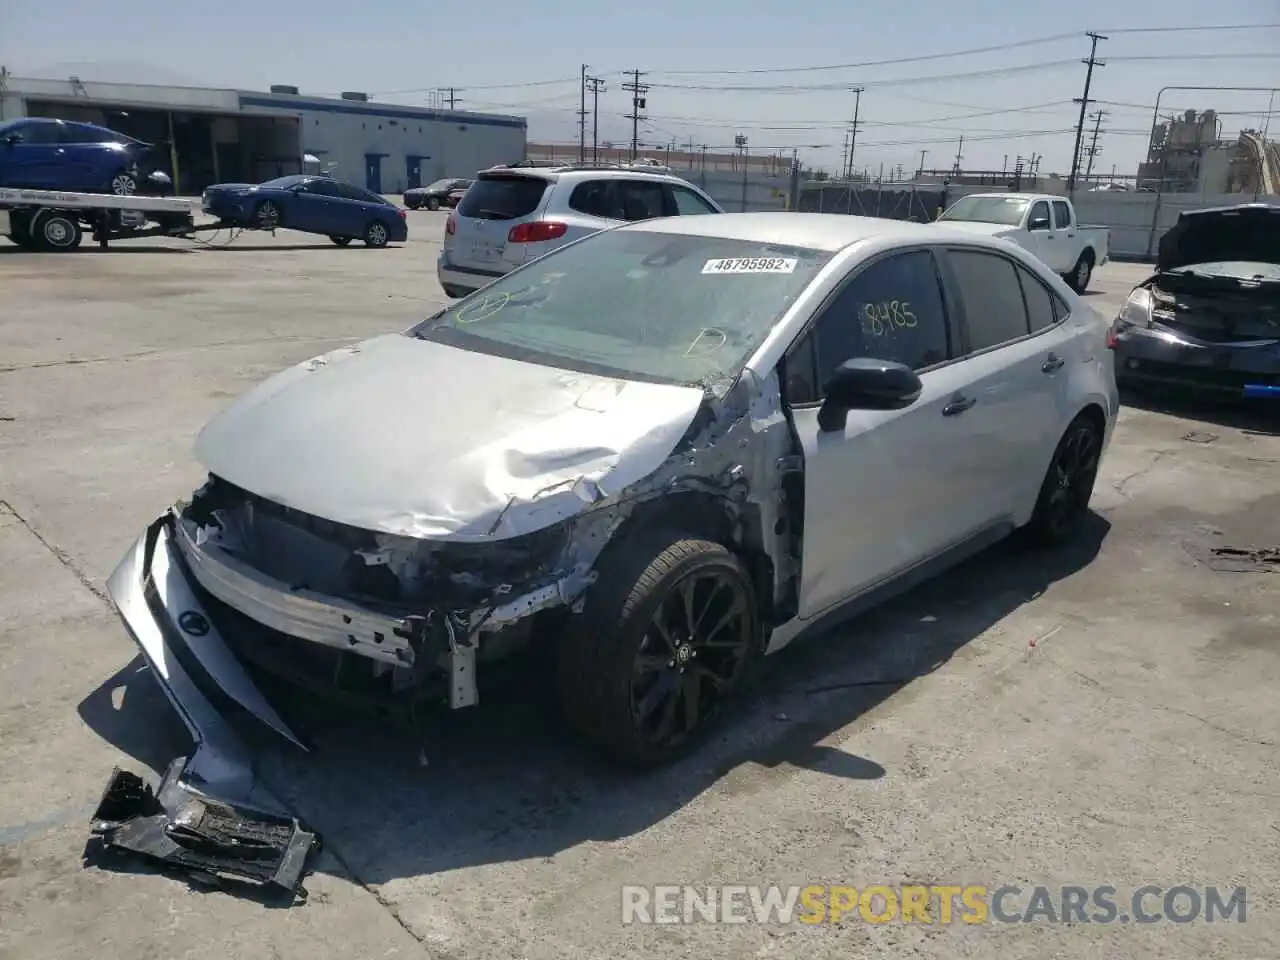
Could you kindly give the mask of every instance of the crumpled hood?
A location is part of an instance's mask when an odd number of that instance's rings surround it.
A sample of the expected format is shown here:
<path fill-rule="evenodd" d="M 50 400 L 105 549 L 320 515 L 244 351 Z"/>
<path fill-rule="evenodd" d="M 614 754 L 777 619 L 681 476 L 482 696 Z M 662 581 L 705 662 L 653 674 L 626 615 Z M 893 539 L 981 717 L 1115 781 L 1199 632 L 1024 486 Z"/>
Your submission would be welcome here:
<path fill-rule="evenodd" d="M 1258 203 L 1248 203 L 1234 206 L 1182 212 L 1174 226 L 1160 238 L 1157 270 L 1164 271 L 1201 263 L 1237 261 L 1280 263 L 1280 206 Z"/>
<path fill-rule="evenodd" d="M 398 535 L 445 540 L 503 539 L 549 526 L 644 478 L 663 463 L 690 427 L 704 398 L 701 389 L 612 379 L 470 352 L 402 335 L 388 335 L 337 350 L 285 370 L 252 389 L 203 429 L 195 444 L 195 456 L 213 474 L 269 500 L 337 522 Z"/>
<path fill-rule="evenodd" d="M 966 233 L 999 238 L 1007 238 L 1017 233 L 1017 228 L 1013 226 L 983 222 L 939 220 L 935 222 L 940 227 Z"/>

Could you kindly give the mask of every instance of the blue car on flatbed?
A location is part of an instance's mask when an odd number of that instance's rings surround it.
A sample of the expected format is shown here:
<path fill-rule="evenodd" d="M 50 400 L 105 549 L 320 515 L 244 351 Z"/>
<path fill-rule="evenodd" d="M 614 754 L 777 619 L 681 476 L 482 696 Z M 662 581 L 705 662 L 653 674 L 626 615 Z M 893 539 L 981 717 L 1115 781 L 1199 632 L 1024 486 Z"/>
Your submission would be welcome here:
<path fill-rule="evenodd" d="M 358 238 L 370 247 L 384 247 L 390 242 L 404 242 L 407 238 L 407 215 L 405 210 L 366 189 L 327 177 L 307 175 L 290 175 L 255 185 L 231 183 L 210 186 L 203 193 L 202 206 L 205 213 L 217 217 L 221 222 L 246 228 L 272 230 L 282 228 L 325 235 L 341 247 Z"/>
<path fill-rule="evenodd" d="M 0 187 L 129 195 L 135 194 L 142 179 L 142 167 L 152 156 L 153 146 L 98 125 L 45 118 L 27 117 L 0 123 Z"/>

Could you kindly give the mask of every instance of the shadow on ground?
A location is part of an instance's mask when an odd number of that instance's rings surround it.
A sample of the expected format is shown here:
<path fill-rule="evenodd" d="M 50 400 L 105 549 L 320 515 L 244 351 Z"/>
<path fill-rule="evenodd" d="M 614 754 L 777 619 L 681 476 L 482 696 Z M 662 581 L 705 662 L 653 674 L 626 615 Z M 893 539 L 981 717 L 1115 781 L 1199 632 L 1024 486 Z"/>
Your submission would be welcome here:
<path fill-rule="evenodd" d="M 605 765 L 563 730 L 541 672 L 534 666 L 482 684 L 482 706 L 475 710 L 435 714 L 412 723 L 394 724 L 335 709 L 305 710 L 319 718 L 308 731 L 318 749 L 308 757 L 255 735 L 260 772 L 301 817 L 324 834 L 327 850 L 364 884 L 374 884 L 476 865 L 550 856 L 587 840 L 608 841 L 635 834 L 662 820 L 711 787 L 737 796 L 766 791 L 803 770 L 845 779 L 854 798 L 860 782 L 892 774 L 874 760 L 840 750 L 841 730 L 890 696 L 943 665 L 974 637 L 1093 561 L 1110 529 L 1108 521 L 1091 513 L 1080 538 L 1066 549 L 1033 553 L 1011 541 L 996 546 L 936 579 L 843 626 L 802 641 L 764 661 L 753 687 L 698 751 L 670 767 L 638 775 Z M 156 685 L 148 675 L 126 668 L 81 704 L 81 716 L 100 735 L 154 768 L 159 751 L 151 697 L 132 691 Z M 108 710 L 111 687 L 126 686 L 122 708 Z"/>
<path fill-rule="evenodd" d="M 1125 388 L 1120 396 L 1124 405 L 1145 411 L 1165 414 L 1197 422 L 1241 430 L 1246 433 L 1265 436 L 1280 436 L 1280 401 L 1259 400 L 1248 402 L 1198 396 L 1171 388 L 1161 389 L 1147 387 L 1142 389 Z"/>

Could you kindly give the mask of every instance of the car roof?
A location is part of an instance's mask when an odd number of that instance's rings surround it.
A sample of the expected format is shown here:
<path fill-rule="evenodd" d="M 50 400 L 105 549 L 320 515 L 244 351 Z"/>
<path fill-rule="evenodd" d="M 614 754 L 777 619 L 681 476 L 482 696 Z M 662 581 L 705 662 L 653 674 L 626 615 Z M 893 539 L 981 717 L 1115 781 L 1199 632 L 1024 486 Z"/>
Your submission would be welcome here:
<path fill-rule="evenodd" d="M 567 164 L 560 166 L 531 166 L 495 167 L 483 170 L 477 174 L 478 179 L 496 176 L 527 177 L 555 182 L 565 178 L 584 179 L 639 179 L 686 184 L 690 182 L 671 172 L 640 168 L 605 166 L 585 166 Z"/>
<path fill-rule="evenodd" d="M 995 242 L 984 243 L 990 239 L 940 225 L 829 213 L 763 212 L 691 215 L 640 221 L 616 229 L 632 230 L 766 242 L 834 252 L 861 241 L 877 239 L 906 243 L 917 242 L 937 243 L 953 240 L 961 243 L 998 246 Z"/>

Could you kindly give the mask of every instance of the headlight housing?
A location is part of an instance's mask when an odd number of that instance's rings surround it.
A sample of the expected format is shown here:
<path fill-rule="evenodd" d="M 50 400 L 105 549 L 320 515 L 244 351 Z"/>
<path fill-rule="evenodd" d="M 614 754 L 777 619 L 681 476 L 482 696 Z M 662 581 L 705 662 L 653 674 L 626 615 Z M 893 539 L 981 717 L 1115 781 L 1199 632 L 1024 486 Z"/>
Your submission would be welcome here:
<path fill-rule="evenodd" d="M 1139 287 L 1132 291 L 1118 314 L 1116 322 L 1119 327 L 1129 326 L 1147 328 L 1151 327 L 1154 305 L 1154 299 L 1149 289 L 1145 287 Z"/>

